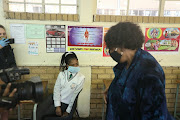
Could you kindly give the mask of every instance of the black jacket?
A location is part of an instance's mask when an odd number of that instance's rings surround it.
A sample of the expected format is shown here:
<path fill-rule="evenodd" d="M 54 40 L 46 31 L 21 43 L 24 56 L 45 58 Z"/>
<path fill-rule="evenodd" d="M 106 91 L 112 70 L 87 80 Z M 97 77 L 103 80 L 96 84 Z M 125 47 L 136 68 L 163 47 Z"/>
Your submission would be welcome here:
<path fill-rule="evenodd" d="M 8 46 L 6 46 L 1 49 L 0 50 L 0 70 L 3 69 L 11 68 L 12 67 L 16 67 L 16 63 L 14 55 L 13 50 L 9 44 Z"/>

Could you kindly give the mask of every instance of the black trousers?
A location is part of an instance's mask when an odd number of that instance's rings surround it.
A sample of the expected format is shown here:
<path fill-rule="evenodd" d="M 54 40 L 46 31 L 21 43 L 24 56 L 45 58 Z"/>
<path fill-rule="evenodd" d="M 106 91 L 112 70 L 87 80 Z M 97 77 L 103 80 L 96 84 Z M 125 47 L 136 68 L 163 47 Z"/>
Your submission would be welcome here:
<path fill-rule="evenodd" d="M 45 117 L 50 116 L 56 116 L 56 108 L 54 106 L 53 95 L 48 96 L 46 99 L 45 98 L 43 102 L 38 104 L 37 109 L 37 113 L 36 111 L 37 117 L 36 119 L 39 120 L 43 120 Z M 62 103 L 61 102 L 61 107 L 62 113 L 66 112 L 66 110 L 68 106 L 68 104 Z"/>

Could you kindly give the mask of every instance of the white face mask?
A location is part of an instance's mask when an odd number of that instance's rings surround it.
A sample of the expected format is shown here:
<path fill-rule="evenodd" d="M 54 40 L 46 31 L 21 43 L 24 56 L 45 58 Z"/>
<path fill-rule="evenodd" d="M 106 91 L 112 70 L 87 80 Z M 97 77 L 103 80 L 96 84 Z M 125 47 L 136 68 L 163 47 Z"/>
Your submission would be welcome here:
<path fill-rule="evenodd" d="M 76 67 L 70 66 L 68 67 L 68 71 L 72 73 L 76 73 L 80 71 L 80 67 Z"/>

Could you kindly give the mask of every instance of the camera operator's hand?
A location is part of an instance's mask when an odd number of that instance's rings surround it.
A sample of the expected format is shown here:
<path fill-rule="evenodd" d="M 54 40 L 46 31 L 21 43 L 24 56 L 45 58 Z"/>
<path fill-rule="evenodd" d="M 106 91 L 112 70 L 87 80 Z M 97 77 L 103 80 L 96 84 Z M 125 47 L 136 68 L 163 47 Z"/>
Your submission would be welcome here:
<path fill-rule="evenodd" d="M 57 107 L 56 108 L 56 115 L 58 116 L 62 116 L 62 111 L 60 106 L 59 106 Z"/>
<path fill-rule="evenodd" d="M 9 84 L 7 85 L 5 90 L 3 94 L 3 96 L 8 96 L 8 95 L 10 96 L 8 97 L 13 97 L 15 92 L 18 90 L 16 88 L 9 94 L 10 88 L 11 87 L 11 83 L 7 83 Z"/>
<path fill-rule="evenodd" d="M 8 45 L 9 42 L 8 39 L 2 38 L 0 41 L 0 49 Z"/>
<path fill-rule="evenodd" d="M 13 90 L 11 93 L 9 93 L 11 85 L 11 83 L 7 83 L 9 84 L 7 85 L 2 96 L 13 97 L 15 93 L 17 90 L 16 88 L 14 89 Z M 4 112 L 3 111 L 8 109 L 4 108 L 0 108 L 0 112 Z M 11 109 L 10 108 L 10 110 L 11 110 Z"/>

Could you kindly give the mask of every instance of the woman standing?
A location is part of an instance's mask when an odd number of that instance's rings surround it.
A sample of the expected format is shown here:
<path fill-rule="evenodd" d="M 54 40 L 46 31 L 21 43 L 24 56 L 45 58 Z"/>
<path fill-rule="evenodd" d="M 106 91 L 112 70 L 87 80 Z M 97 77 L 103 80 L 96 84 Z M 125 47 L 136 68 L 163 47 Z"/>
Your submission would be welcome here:
<path fill-rule="evenodd" d="M 139 26 L 133 23 L 129 22 L 121 22 L 116 25 L 111 27 L 107 33 L 105 37 L 105 41 L 107 46 L 110 50 L 110 55 L 113 60 L 117 62 L 117 65 L 113 68 L 115 77 L 110 86 L 108 90 L 109 91 L 105 91 L 105 97 L 107 101 L 106 119 L 109 120 L 171 120 L 175 119 L 168 113 L 166 102 L 165 89 L 165 76 L 162 68 L 153 56 L 147 52 L 141 49 L 142 45 L 144 42 L 144 36 Z"/>
<path fill-rule="evenodd" d="M 0 70 L 9 68 L 14 67 L 16 67 L 16 63 L 14 55 L 13 50 L 9 44 L 8 46 L 8 41 L 5 28 L 4 26 L 0 25 Z M 8 111 L 5 111 L 1 113 L 1 120 L 8 120 Z M 0 84 L 4 84 L 4 81 L 1 80 L 1 75 L 0 77 Z"/>

